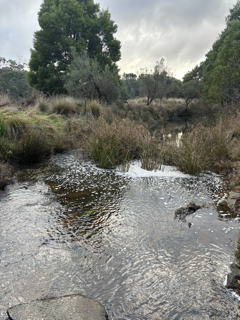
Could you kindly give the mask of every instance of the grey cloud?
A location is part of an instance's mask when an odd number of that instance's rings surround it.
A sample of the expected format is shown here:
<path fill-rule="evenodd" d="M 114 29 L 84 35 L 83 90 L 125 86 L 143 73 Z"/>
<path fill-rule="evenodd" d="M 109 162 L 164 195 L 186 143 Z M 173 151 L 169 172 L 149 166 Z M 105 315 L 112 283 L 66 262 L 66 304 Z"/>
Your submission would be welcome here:
<path fill-rule="evenodd" d="M 168 64 L 177 74 L 182 76 L 185 72 L 195 66 L 199 61 L 203 60 L 205 55 L 211 47 L 217 36 L 225 28 L 225 17 L 236 2 L 235 0 L 194 0 L 151 0 L 147 1 L 143 0 L 125 0 L 114 2 L 111 0 L 100 0 L 101 5 L 104 9 L 108 7 L 113 18 L 119 26 L 117 37 L 121 40 L 122 46 L 122 59 L 119 65 L 122 71 L 133 72 L 138 70 L 140 66 L 146 66 L 151 69 L 157 60 L 163 56 L 166 58 Z"/>

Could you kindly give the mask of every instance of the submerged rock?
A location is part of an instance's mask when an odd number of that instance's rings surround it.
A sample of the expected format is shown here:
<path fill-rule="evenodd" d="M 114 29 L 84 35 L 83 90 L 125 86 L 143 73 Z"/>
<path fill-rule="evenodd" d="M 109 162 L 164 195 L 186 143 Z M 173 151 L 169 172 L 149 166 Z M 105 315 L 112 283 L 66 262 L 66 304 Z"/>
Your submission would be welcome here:
<path fill-rule="evenodd" d="M 31 303 L 14 306 L 8 309 L 7 313 L 10 320 L 41 320 L 39 319 L 50 320 L 54 319 L 57 320 L 61 320 L 65 319 L 70 320 L 107 320 L 108 316 L 104 307 L 98 302 L 92 299 L 79 294 L 75 295 L 72 295 L 55 298 L 46 299 L 33 301 Z"/>
<path fill-rule="evenodd" d="M 182 207 L 176 210 L 174 214 L 174 219 L 176 219 L 180 220 L 184 222 L 186 222 L 186 216 L 191 214 L 195 212 L 202 207 L 200 205 L 196 205 L 194 202 L 190 202 L 186 207 Z"/>

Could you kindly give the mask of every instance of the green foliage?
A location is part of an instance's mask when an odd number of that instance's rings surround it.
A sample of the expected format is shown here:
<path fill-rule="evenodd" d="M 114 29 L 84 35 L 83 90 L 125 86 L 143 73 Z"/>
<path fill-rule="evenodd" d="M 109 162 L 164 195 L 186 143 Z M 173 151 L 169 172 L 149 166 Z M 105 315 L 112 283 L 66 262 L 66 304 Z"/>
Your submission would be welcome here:
<path fill-rule="evenodd" d="M 71 64 L 67 70 L 67 74 L 63 78 L 65 83 L 65 87 L 70 94 L 75 97 L 79 98 L 96 99 L 100 102 L 104 101 L 110 104 L 111 103 L 121 98 L 121 96 L 123 89 L 120 84 L 117 72 L 114 69 L 113 72 L 107 64 L 103 70 L 96 58 L 92 59 L 88 58 L 87 52 L 83 52 L 79 56 L 74 49 L 72 52 L 73 59 Z"/>
<path fill-rule="evenodd" d="M 90 58 L 96 58 L 103 68 L 107 65 L 113 70 L 117 70 L 116 62 L 120 59 L 120 42 L 113 37 L 117 30 L 117 26 L 112 20 L 108 10 L 100 10 L 99 5 L 94 3 L 93 0 L 44 0 L 39 11 L 39 23 L 41 30 L 35 32 L 34 37 L 34 48 L 31 52 L 31 59 L 29 64 L 30 70 L 28 74 L 28 80 L 31 86 L 46 93 L 65 93 L 66 91 L 63 85 L 62 75 L 64 74 L 72 59 L 70 47 L 74 47 L 77 53 L 87 49 Z"/>
<path fill-rule="evenodd" d="M 185 83 L 195 79 L 200 80 L 203 78 L 203 62 L 201 62 L 198 67 L 198 65 L 197 65 L 190 71 L 185 74 L 183 78 L 183 82 Z"/>
<path fill-rule="evenodd" d="M 182 81 L 178 79 L 174 78 L 172 78 L 170 86 L 172 87 L 168 88 L 168 92 L 166 94 L 166 98 L 181 98 L 183 97 L 182 92 Z"/>
<path fill-rule="evenodd" d="M 8 94 L 11 98 L 16 99 L 29 95 L 31 91 L 31 89 L 27 82 L 26 73 L 27 73 L 24 69 L 24 64 L 17 63 L 16 61 L 12 60 L 7 60 L 4 58 L 0 58 L 0 95 Z"/>
<path fill-rule="evenodd" d="M 189 104 L 192 100 L 200 98 L 201 92 L 201 82 L 198 80 L 190 80 L 190 81 L 183 83 L 181 90 L 182 96 L 184 98 L 186 105 L 186 109 L 188 108 Z"/>
<path fill-rule="evenodd" d="M 240 20 L 240 1 L 238 0 L 235 6 L 231 9 L 230 8 L 230 13 L 226 18 L 226 22 L 228 27 L 230 25 L 232 21 L 236 20 Z"/>
<path fill-rule="evenodd" d="M 207 55 L 207 59 L 205 63 L 204 72 L 204 90 L 205 94 L 210 101 L 231 101 L 238 102 L 240 99 L 240 21 L 234 20 L 229 24 L 228 28 L 224 30 L 219 39 L 214 45 L 211 51 Z"/>
<path fill-rule="evenodd" d="M 123 83 L 127 89 L 128 94 L 132 100 L 133 99 L 139 97 L 140 97 L 141 92 L 140 94 L 141 87 L 140 89 L 140 82 L 138 78 L 137 80 L 137 75 L 132 73 L 126 74 L 124 72 L 123 76 L 123 80 L 122 78 Z"/>

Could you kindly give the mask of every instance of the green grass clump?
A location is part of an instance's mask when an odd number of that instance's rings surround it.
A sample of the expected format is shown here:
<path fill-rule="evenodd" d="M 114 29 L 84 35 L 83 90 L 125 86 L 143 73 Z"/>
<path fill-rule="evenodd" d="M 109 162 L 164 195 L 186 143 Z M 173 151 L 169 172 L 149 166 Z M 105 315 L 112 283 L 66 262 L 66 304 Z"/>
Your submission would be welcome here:
<path fill-rule="evenodd" d="M 104 120 L 100 118 L 92 127 L 92 133 L 87 139 L 88 149 L 93 159 L 98 166 L 106 169 L 113 168 L 117 165 L 121 164 L 126 168 L 126 164 L 134 158 L 139 158 L 142 151 L 143 140 L 147 133 L 147 130 L 143 126 L 135 124 L 134 122 L 127 119 L 125 120 L 116 120 L 109 124 Z"/>
<path fill-rule="evenodd" d="M 54 97 L 56 98 L 52 99 L 52 112 L 55 113 L 64 115 L 73 114 L 77 112 L 78 106 L 73 98 L 69 97 Z"/>
<path fill-rule="evenodd" d="M 6 119 L 5 121 L 4 117 L 0 117 L 0 137 L 4 137 L 7 131 L 7 130 Z"/>
<path fill-rule="evenodd" d="M 9 158 L 20 164 L 32 164 L 37 163 L 43 160 L 52 154 L 52 144 L 49 138 L 45 132 L 39 129 L 35 128 L 28 128 L 28 130 L 22 135 L 20 139 L 16 141 L 9 155 Z"/>
<path fill-rule="evenodd" d="M 101 108 L 98 102 L 97 102 L 93 100 L 93 101 L 90 102 L 87 106 L 88 109 L 90 109 L 92 114 L 94 118 L 99 118 L 99 117 L 101 113 Z"/>
<path fill-rule="evenodd" d="M 17 139 L 21 137 L 23 135 L 27 128 L 30 124 L 30 120 L 25 117 L 24 117 L 17 115 L 11 115 L 13 116 L 8 116 L 5 118 L 6 132 L 7 136 L 11 139 Z"/>
<path fill-rule="evenodd" d="M 42 112 L 47 113 L 49 112 L 50 108 L 49 104 L 47 100 L 47 99 L 42 98 L 42 99 L 39 100 L 37 104 L 38 109 Z"/>
<path fill-rule="evenodd" d="M 198 126 L 189 133 L 184 135 L 180 142 L 179 147 L 176 146 L 172 148 L 172 162 L 182 171 L 191 174 L 196 175 L 202 172 L 213 169 L 215 163 L 216 163 L 222 159 L 227 159 L 228 157 L 227 139 L 226 134 L 221 125 L 213 128 L 209 128 Z"/>

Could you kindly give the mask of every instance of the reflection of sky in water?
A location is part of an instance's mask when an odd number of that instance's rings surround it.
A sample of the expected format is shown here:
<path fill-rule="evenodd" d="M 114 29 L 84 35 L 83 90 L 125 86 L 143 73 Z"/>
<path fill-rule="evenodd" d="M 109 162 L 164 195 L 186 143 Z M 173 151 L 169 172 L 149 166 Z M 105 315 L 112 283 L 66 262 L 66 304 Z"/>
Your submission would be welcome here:
<path fill-rule="evenodd" d="M 1 299 L 2 310 L 8 306 L 47 296 L 53 296 L 78 292 L 94 298 L 106 306 L 110 319 L 209 319 L 211 313 L 213 319 L 231 319 L 238 305 L 223 286 L 224 276 L 229 270 L 229 262 L 233 260 L 234 242 L 237 238 L 239 231 L 238 215 L 231 213 L 228 207 L 219 207 L 219 212 L 214 208 L 217 202 L 226 196 L 219 178 L 214 175 L 204 175 L 198 178 L 181 175 L 175 171 L 171 171 L 168 177 L 160 177 L 158 172 L 150 176 L 134 166 L 133 175 L 98 169 L 74 153 L 56 156 L 43 167 L 28 170 L 27 175 L 32 180 L 43 180 L 21 189 L 22 184 L 11 189 L 7 198 L 1 203 L 0 214 L 1 242 L 2 256 L 0 274 L 2 280 L 3 292 Z M 191 202 L 207 205 L 187 218 L 185 223 L 174 219 L 174 210 Z M 188 228 L 188 221 L 193 224 Z"/>

